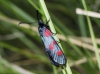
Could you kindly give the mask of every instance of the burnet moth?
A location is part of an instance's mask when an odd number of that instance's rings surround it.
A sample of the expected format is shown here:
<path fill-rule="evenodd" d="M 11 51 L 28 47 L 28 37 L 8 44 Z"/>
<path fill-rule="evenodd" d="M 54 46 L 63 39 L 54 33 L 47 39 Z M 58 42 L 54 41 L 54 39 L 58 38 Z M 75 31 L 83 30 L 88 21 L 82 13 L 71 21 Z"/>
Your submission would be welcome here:
<path fill-rule="evenodd" d="M 66 58 L 62 50 L 61 51 L 61 47 L 57 44 L 59 43 L 55 40 L 54 35 L 54 33 L 52 33 L 48 25 L 48 21 L 49 22 L 48 20 L 45 24 L 43 21 L 44 20 L 39 20 L 38 17 L 38 12 L 37 10 L 37 15 L 38 23 L 39 27 L 38 25 L 38 30 L 41 38 L 46 50 L 46 52 L 52 64 L 58 67 L 61 66 L 66 65 Z M 18 25 L 18 26 L 23 23 L 27 23 L 25 22 L 20 22 Z M 37 22 L 32 22 L 34 23 L 30 22 L 26 24 L 32 24 Z"/>

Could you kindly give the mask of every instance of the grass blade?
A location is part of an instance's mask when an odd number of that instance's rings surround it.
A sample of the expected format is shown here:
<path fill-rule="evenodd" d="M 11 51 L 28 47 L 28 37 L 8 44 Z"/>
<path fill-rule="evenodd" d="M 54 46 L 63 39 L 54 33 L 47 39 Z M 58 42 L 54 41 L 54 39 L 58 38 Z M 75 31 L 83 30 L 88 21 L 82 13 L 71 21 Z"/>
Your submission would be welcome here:
<path fill-rule="evenodd" d="M 92 26 L 89 16 L 88 15 L 86 16 L 89 28 L 90 33 L 92 40 L 95 51 L 95 53 L 97 60 L 99 69 L 100 71 L 100 58 L 98 49 L 97 44 L 95 40 L 95 37 Z M 86 5 L 85 0 L 82 0 L 82 3 L 85 10 L 87 11 L 87 9 Z"/>

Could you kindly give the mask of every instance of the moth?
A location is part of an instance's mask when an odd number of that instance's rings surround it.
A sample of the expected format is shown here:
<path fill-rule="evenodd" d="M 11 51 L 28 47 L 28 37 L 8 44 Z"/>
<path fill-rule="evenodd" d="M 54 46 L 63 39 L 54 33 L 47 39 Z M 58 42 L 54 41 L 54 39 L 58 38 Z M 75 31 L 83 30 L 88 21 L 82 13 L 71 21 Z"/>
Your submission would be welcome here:
<path fill-rule="evenodd" d="M 58 67 L 62 65 L 62 66 L 65 65 L 66 65 L 66 61 L 67 61 L 65 56 L 61 48 L 58 43 L 55 39 L 54 37 L 54 33 L 52 33 L 48 25 L 48 21 L 49 22 L 48 20 L 45 24 L 43 21 L 44 20 L 39 20 L 38 18 L 38 23 L 39 27 L 38 25 L 38 31 L 42 40 L 43 43 L 45 47 L 46 52 L 52 64 Z M 20 22 L 19 25 L 23 23 L 27 23 L 25 22 Z M 38 11 L 37 13 L 37 19 L 38 17 Z M 28 23 L 26 24 L 31 24 L 32 22 Z M 33 23 L 34 23 L 34 22 L 33 21 Z"/>

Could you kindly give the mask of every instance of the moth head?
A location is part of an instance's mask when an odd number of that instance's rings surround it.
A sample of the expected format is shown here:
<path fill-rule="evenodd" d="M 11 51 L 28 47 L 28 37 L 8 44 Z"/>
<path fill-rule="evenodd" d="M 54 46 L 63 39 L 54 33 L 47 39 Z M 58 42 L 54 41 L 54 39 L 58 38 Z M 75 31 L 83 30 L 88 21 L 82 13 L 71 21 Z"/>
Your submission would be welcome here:
<path fill-rule="evenodd" d="M 39 27 L 43 27 L 45 25 L 43 21 L 41 20 L 38 21 Z"/>
<path fill-rule="evenodd" d="M 39 20 L 39 24 L 44 24 L 43 20 Z"/>

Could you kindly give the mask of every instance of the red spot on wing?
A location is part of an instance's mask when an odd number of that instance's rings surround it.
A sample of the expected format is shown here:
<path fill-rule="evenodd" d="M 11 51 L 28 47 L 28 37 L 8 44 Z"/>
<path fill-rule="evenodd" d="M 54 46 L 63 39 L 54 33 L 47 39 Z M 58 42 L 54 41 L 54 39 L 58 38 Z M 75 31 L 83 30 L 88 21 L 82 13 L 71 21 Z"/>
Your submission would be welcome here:
<path fill-rule="evenodd" d="M 52 41 L 54 42 L 50 44 L 49 49 L 52 50 L 53 50 L 56 43 L 56 41 Z"/>
<path fill-rule="evenodd" d="M 54 44 L 51 43 L 49 47 L 50 50 L 53 50 L 54 48 Z"/>
<path fill-rule="evenodd" d="M 49 29 L 45 29 L 44 34 L 46 37 L 51 36 L 51 33 Z"/>
<path fill-rule="evenodd" d="M 56 43 L 56 41 L 53 41 L 54 46 Z"/>
<path fill-rule="evenodd" d="M 60 50 L 55 53 L 59 56 L 62 55 L 62 51 Z"/>

